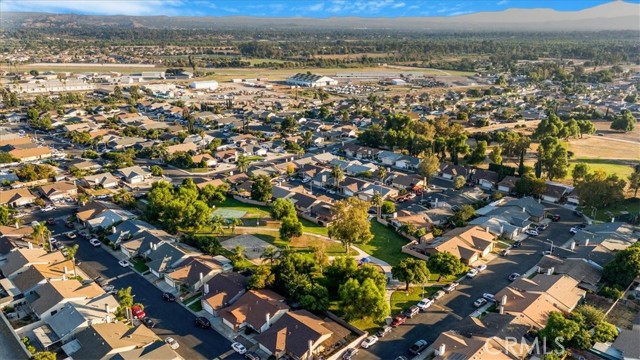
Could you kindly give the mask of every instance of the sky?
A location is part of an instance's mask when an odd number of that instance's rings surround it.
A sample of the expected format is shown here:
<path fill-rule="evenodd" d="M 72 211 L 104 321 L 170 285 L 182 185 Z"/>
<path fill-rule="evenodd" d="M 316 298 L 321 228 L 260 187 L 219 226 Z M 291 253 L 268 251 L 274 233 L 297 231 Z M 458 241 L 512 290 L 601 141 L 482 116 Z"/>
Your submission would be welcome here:
<path fill-rule="evenodd" d="M 575 11 L 607 3 L 612 0 L 437 0 L 259 0 L 0 0 L 0 12 L 13 11 L 86 14 L 91 15 L 133 15 L 137 16 L 156 15 L 179 16 L 230 16 L 289 17 L 299 16 L 320 18 L 349 16 L 368 17 L 444 16 L 454 16 L 483 11 L 499 11 L 511 8 L 550 8 L 561 11 Z M 627 0 L 638 4 L 640 0 Z"/>

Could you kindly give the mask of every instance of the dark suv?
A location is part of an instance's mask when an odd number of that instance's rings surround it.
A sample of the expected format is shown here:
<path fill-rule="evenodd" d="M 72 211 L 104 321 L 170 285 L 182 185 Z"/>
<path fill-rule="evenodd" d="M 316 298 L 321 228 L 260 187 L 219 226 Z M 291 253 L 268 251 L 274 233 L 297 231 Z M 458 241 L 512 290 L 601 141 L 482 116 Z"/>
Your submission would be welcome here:
<path fill-rule="evenodd" d="M 410 347 L 409 352 L 415 355 L 419 355 L 423 350 L 427 348 L 428 344 L 429 343 L 425 340 L 421 339 L 422 340 L 419 340 Z"/>
<path fill-rule="evenodd" d="M 203 317 L 197 317 L 195 320 L 195 325 L 203 329 L 206 329 L 211 327 L 211 323 L 210 322 L 207 318 Z"/>
<path fill-rule="evenodd" d="M 170 302 L 174 302 L 176 299 L 176 298 L 173 294 L 169 293 L 163 293 L 163 299 L 166 301 Z"/>

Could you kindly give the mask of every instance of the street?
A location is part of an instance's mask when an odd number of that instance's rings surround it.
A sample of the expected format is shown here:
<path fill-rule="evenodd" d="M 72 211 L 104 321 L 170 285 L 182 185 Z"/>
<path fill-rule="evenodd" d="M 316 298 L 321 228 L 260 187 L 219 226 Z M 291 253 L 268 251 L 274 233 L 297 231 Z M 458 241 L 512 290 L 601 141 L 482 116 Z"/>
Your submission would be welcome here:
<path fill-rule="evenodd" d="M 476 310 L 472 303 L 486 293 L 495 294 L 509 284 L 508 276 L 515 272 L 523 274 L 537 264 L 542 256 L 542 251 L 550 249 L 550 243 L 547 239 L 552 240 L 556 246 L 569 240 L 572 236 L 569 232 L 570 228 L 582 222 L 581 218 L 574 216 L 571 210 L 546 205 L 550 212 L 561 216 L 561 222 L 551 223 L 548 229 L 543 232 L 536 238 L 531 237 L 523 241 L 522 246 L 511 250 L 510 256 L 498 257 L 488 264 L 488 268 L 473 279 L 464 278 L 456 291 L 446 295 L 438 301 L 425 312 L 407 320 L 405 324 L 396 328 L 369 349 L 360 349 L 359 353 L 355 358 L 359 360 L 379 360 L 393 359 L 399 356 L 410 356 L 408 350 L 410 346 L 418 340 L 425 339 L 431 344 L 441 333 L 451 329 L 456 322 L 469 315 Z"/>
<path fill-rule="evenodd" d="M 78 244 L 79 248 L 76 255 L 76 259 L 81 262 L 79 266 L 90 278 L 101 276 L 117 289 L 131 286 L 135 301 L 144 304 L 146 314 L 158 324 L 152 330 L 162 339 L 171 336 L 181 345 L 177 351 L 184 359 L 212 359 L 218 357 L 222 359 L 237 360 L 244 358 L 231 350 L 231 343 L 225 338 L 212 329 L 203 330 L 194 325 L 195 316 L 179 304 L 165 302 L 162 298 L 162 292 L 131 269 L 122 267 L 118 264 L 118 260 L 101 248 L 91 246 L 88 241 L 78 237 L 74 240 L 67 239 L 64 233 L 70 230 L 64 226 L 64 219 L 73 213 L 73 207 L 65 207 L 49 212 L 37 212 L 25 217 L 25 223 L 29 223 L 34 220 L 43 221 L 51 217 L 56 218 L 56 223 L 48 226 L 55 238 L 62 242 L 68 247 Z"/>

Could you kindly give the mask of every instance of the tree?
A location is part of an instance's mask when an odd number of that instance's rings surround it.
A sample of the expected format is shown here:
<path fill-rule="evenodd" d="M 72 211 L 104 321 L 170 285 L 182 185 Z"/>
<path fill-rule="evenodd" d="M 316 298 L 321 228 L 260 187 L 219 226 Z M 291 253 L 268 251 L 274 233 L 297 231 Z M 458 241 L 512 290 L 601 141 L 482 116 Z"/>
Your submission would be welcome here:
<path fill-rule="evenodd" d="M 280 254 L 279 249 L 271 245 L 266 247 L 261 256 L 261 258 L 262 258 L 268 261 L 272 265 L 273 265 L 275 261 L 279 256 Z"/>
<path fill-rule="evenodd" d="M 389 305 L 385 298 L 384 291 L 380 290 L 372 279 L 366 279 L 362 284 L 356 279 L 351 278 L 339 287 L 339 295 L 345 319 L 349 320 L 366 318 L 370 318 L 376 321 L 381 320 L 389 314 Z"/>
<path fill-rule="evenodd" d="M 163 175 L 163 170 L 160 166 L 156 165 L 154 165 L 150 167 L 151 172 L 153 176 L 157 176 L 158 177 Z"/>
<path fill-rule="evenodd" d="M 324 268 L 328 263 L 329 265 L 329 257 L 326 250 L 326 246 L 323 241 L 322 243 L 321 243 L 317 246 L 311 246 L 311 249 L 313 253 L 313 257 L 316 263 L 319 267 L 321 273 L 323 272 Z"/>
<path fill-rule="evenodd" d="M 251 189 L 251 199 L 263 202 L 267 202 L 271 200 L 272 196 L 272 185 L 270 179 L 265 175 L 260 175 L 253 183 Z"/>
<path fill-rule="evenodd" d="M 564 178 L 567 174 L 569 165 L 568 160 L 568 155 L 567 151 L 557 138 L 553 137 L 547 137 L 542 140 L 540 146 L 541 153 L 540 164 L 546 173 L 549 180 L 553 180 L 555 178 Z"/>
<path fill-rule="evenodd" d="M 577 123 L 579 129 L 580 137 L 581 139 L 584 134 L 593 134 L 597 131 L 596 130 L 595 126 L 592 121 L 588 120 L 578 120 Z"/>
<path fill-rule="evenodd" d="M 361 284 L 367 279 L 372 279 L 378 288 L 382 291 L 386 291 L 387 277 L 384 271 L 379 267 L 372 264 L 366 263 L 357 267 L 357 270 L 353 273 L 353 278 L 357 279 Z"/>
<path fill-rule="evenodd" d="M 18 162 L 19 160 L 15 158 L 9 153 L 4 151 L 0 151 L 0 163 L 4 163 L 2 164 L 9 163 Z"/>
<path fill-rule="evenodd" d="M 399 263 L 398 265 L 393 267 L 391 272 L 394 277 L 399 280 L 405 282 L 406 286 L 405 290 L 408 291 L 410 284 L 424 284 L 428 281 L 430 274 L 425 261 L 412 258 L 406 258 Z"/>
<path fill-rule="evenodd" d="M 47 351 L 41 351 L 34 353 L 30 360 L 55 360 L 58 358 L 57 357 L 56 353 Z"/>
<path fill-rule="evenodd" d="M 618 335 L 618 330 L 614 325 L 604 321 L 600 321 L 593 329 L 593 333 L 592 337 L 594 341 L 599 342 L 610 342 L 614 340 Z"/>
<path fill-rule="evenodd" d="M 383 204 L 383 200 L 381 194 L 378 192 L 376 192 L 373 196 L 371 200 L 371 205 L 376 207 L 376 214 L 378 218 L 381 216 L 381 207 Z"/>
<path fill-rule="evenodd" d="M 472 205 L 462 205 L 459 210 L 455 212 L 453 216 L 450 218 L 450 222 L 454 224 L 458 227 L 465 226 L 468 220 L 476 215 L 475 210 Z"/>
<path fill-rule="evenodd" d="M 358 269 L 358 263 L 353 257 L 349 256 L 336 256 L 333 261 L 326 269 L 325 276 L 327 280 L 327 284 L 331 287 L 337 288 L 338 284 L 343 283 L 347 279 L 355 277 L 356 272 Z"/>
<path fill-rule="evenodd" d="M 255 271 L 247 280 L 247 285 L 248 289 L 263 289 L 272 285 L 275 280 L 275 276 L 272 272 L 271 267 L 264 265 L 260 265 Z"/>
<path fill-rule="evenodd" d="M 539 196 L 546 191 L 546 184 L 544 180 L 540 178 L 537 178 L 530 173 L 526 173 L 516 182 L 514 190 L 515 193 L 520 196 L 529 196 L 533 195 L 535 196 Z"/>
<path fill-rule="evenodd" d="M 440 162 L 437 156 L 432 153 L 423 155 L 422 159 L 417 168 L 417 172 L 423 179 L 426 187 L 428 185 L 429 181 L 439 170 Z"/>
<path fill-rule="evenodd" d="M 391 214 L 395 212 L 396 210 L 395 204 L 393 202 L 389 201 L 385 201 L 382 203 L 382 207 L 381 209 L 382 213 L 387 214 Z"/>
<path fill-rule="evenodd" d="M 117 296 L 119 300 L 119 306 L 116 312 L 118 315 L 124 317 L 129 308 L 134 304 L 131 286 L 126 288 L 122 288 L 117 291 Z"/>
<path fill-rule="evenodd" d="M 574 309 L 570 315 L 570 319 L 578 323 L 582 327 L 589 329 L 593 328 L 593 327 L 605 319 L 605 315 L 602 311 L 595 307 L 590 305 L 579 305 Z"/>
<path fill-rule="evenodd" d="M 639 188 L 640 188 L 640 164 L 638 164 L 634 166 L 634 170 L 630 176 L 628 177 L 630 189 L 634 191 L 634 197 L 637 197 L 637 193 Z"/>
<path fill-rule="evenodd" d="M 564 317 L 563 314 L 554 311 L 550 313 L 545 327 L 538 333 L 538 337 L 542 339 L 546 339 L 546 343 L 552 347 L 559 346 L 557 341 L 560 341 L 560 344 L 565 345 L 577 334 L 580 328 L 577 323 Z M 558 339 L 562 338 L 562 340 Z"/>
<path fill-rule="evenodd" d="M 486 158 L 487 142 L 483 140 L 478 140 L 476 146 L 469 156 L 467 162 L 470 164 L 477 164 L 483 162 Z"/>
<path fill-rule="evenodd" d="M 44 222 L 43 223 L 39 223 L 33 226 L 32 237 L 35 243 L 45 248 L 49 248 L 49 240 L 51 237 L 51 233 Z"/>
<path fill-rule="evenodd" d="M 636 124 L 636 120 L 632 113 L 628 111 L 624 111 L 621 115 L 617 116 L 612 122 L 610 128 L 616 130 L 622 131 L 626 133 L 634 130 Z"/>
<path fill-rule="evenodd" d="M 225 220 L 222 216 L 216 215 L 210 220 L 211 233 L 216 234 L 222 234 L 224 231 L 223 227 L 225 222 Z"/>
<path fill-rule="evenodd" d="M 304 308 L 310 311 L 315 312 L 323 312 L 327 310 L 329 306 L 329 293 L 327 288 L 317 283 L 312 283 L 310 286 L 304 289 L 304 294 L 300 298 L 300 305 Z"/>
<path fill-rule="evenodd" d="M 279 232 L 281 240 L 290 241 L 293 237 L 297 237 L 302 236 L 302 225 L 295 214 L 294 216 L 288 216 L 282 219 L 281 222 Z"/>
<path fill-rule="evenodd" d="M 454 178 L 454 188 L 457 190 L 462 189 L 464 186 L 466 182 L 466 180 L 464 176 L 458 176 Z"/>
<path fill-rule="evenodd" d="M 296 216 L 296 211 L 293 203 L 289 199 L 279 198 L 272 203 L 270 210 L 272 217 L 277 220 L 280 220 L 286 217 L 292 216 Z"/>
<path fill-rule="evenodd" d="M 437 252 L 429 258 L 428 264 L 428 268 L 431 272 L 439 274 L 439 278 L 446 277 L 458 274 L 464 271 L 467 267 L 456 256 L 450 253 L 446 252 Z"/>
<path fill-rule="evenodd" d="M 371 224 L 368 219 L 368 210 L 370 206 L 369 202 L 361 200 L 356 197 L 351 197 L 344 200 L 337 201 L 334 205 L 333 212 L 336 218 L 329 227 L 329 236 L 334 239 L 341 241 L 348 253 L 351 244 L 356 243 L 368 243 L 373 237 L 371 230 Z"/>
<path fill-rule="evenodd" d="M 587 164 L 583 163 L 576 163 L 572 171 L 572 173 L 573 183 L 576 184 L 585 178 L 585 177 L 589 172 L 589 168 Z"/>
<path fill-rule="evenodd" d="M 624 200 L 624 190 L 626 182 L 614 174 L 607 175 L 604 171 L 596 170 L 595 172 L 587 174 L 582 181 L 576 184 L 575 190 L 582 204 L 587 207 L 593 207 L 600 208 Z"/>
<path fill-rule="evenodd" d="M 605 265 L 603 272 L 603 278 L 610 283 L 625 287 L 629 285 L 634 278 L 640 276 L 640 242 L 636 242 L 631 246 L 626 249 L 616 252 L 614 259 Z"/>
<path fill-rule="evenodd" d="M 489 155 L 489 158 L 491 162 L 498 165 L 502 164 L 503 159 L 502 158 L 502 148 L 500 145 L 496 145 L 492 150 Z"/>
<path fill-rule="evenodd" d="M 336 165 L 332 168 L 331 172 L 334 182 L 334 186 L 336 189 L 339 188 L 340 183 L 344 180 L 344 172 L 341 167 L 340 165 Z"/>
<path fill-rule="evenodd" d="M 238 171 L 242 173 L 247 171 L 251 160 L 243 155 L 244 154 L 240 154 L 237 159 L 236 161 L 236 165 L 238 169 Z"/>
<path fill-rule="evenodd" d="M 12 221 L 11 216 L 11 212 L 8 207 L 4 206 L 0 206 L 0 225 L 4 226 L 9 225 Z"/>
<path fill-rule="evenodd" d="M 588 350 L 593 346 L 593 342 L 591 334 L 586 330 L 584 328 L 580 328 L 573 337 L 570 342 L 570 346 L 582 350 Z"/>

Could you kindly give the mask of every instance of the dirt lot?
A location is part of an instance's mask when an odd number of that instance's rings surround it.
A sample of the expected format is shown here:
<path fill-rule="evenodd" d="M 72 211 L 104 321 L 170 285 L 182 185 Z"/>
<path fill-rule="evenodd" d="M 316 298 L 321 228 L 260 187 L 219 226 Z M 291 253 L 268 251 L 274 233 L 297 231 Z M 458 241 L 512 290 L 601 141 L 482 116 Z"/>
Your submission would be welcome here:
<path fill-rule="evenodd" d="M 640 306 L 637 301 L 633 301 L 625 299 L 621 299 L 607 316 L 607 321 L 612 323 L 621 328 L 630 329 L 632 328 L 633 320 L 640 311 Z M 613 304 L 612 300 L 593 294 L 588 294 L 586 298 L 585 303 L 596 307 L 606 313 Z"/>

